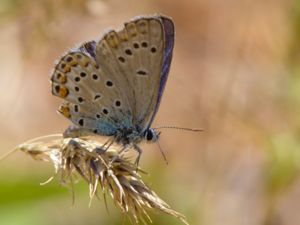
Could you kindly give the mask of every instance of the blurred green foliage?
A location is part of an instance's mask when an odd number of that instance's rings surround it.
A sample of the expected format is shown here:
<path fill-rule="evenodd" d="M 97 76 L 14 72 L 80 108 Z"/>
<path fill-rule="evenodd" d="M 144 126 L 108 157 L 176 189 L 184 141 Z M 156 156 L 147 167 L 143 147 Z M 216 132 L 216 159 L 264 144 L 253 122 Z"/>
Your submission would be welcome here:
<path fill-rule="evenodd" d="M 287 134 L 275 135 L 271 138 L 269 147 L 268 156 L 268 162 L 266 165 L 266 182 L 267 194 L 272 196 L 279 194 L 291 185 L 293 181 L 297 178 L 299 174 L 300 164 L 300 138 L 289 133 Z"/>

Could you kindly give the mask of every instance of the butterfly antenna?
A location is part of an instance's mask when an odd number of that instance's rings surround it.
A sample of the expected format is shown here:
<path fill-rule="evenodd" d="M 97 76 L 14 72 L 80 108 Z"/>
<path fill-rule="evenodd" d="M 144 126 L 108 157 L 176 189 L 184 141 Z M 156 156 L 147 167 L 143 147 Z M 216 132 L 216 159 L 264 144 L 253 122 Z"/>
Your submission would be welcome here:
<path fill-rule="evenodd" d="M 158 129 L 172 129 L 183 130 L 187 131 L 200 132 L 204 131 L 203 129 L 193 128 L 175 127 L 177 126 L 163 126 L 159 127 L 153 128 L 157 130 Z"/>
<path fill-rule="evenodd" d="M 166 155 L 165 156 L 164 152 L 161 147 L 158 140 L 157 139 L 157 143 L 160 151 L 163 157 L 165 162 L 166 162 L 167 165 L 168 163 L 168 161 Z"/>

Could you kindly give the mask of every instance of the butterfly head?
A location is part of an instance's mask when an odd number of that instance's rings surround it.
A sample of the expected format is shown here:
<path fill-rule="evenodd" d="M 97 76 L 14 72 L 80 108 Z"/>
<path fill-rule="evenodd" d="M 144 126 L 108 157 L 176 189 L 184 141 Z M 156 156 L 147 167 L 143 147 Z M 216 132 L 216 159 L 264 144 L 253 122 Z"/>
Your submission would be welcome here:
<path fill-rule="evenodd" d="M 159 138 L 159 136 L 161 132 L 157 132 L 155 129 L 151 128 L 147 129 L 144 133 L 144 139 L 148 142 L 156 142 Z"/>

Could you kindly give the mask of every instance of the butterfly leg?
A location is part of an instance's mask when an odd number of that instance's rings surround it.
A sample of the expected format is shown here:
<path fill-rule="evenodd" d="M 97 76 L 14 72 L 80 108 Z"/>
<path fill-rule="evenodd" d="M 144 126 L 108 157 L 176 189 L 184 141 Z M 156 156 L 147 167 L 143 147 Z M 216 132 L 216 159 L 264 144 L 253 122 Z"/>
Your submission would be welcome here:
<path fill-rule="evenodd" d="M 123 152 L 127 151 L 130 147 L 129 145 L 124 145 L 122 149 L 117 153 L 118 154 L 114 156 L 110 162 L 110 164 L 111 164 L 116 161 L 116 160 Z"/>
<path fill-rule="evenodd" d="M 115 137 L 108 139 L 100 148 L 104 150 L 102 151 L 107 151 L 111 145 L 115 142 Z"/>
<path fill-rule="evenodd" d="M 133 147 L 136 152 L 137 150 L 138 155 L 135 161 L 135 163 L 137 166 L 138 167 L 140 159 L 142 152 L 142 150 L 138 145 L 134 144 Z"/>

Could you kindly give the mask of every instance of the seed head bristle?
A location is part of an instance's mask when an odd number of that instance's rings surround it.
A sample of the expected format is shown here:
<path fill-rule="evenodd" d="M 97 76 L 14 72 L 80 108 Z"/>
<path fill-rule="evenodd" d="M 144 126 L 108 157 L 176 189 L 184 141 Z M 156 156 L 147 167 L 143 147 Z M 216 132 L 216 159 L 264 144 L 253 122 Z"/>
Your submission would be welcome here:
<path fill-rule="evenodd" d="M 112 198 L 116 206 L 120 208 L 121 212 L 128 216 L 129 220 L 134 224 L 142 223 L 147 224 L 152 222 L 148 212 L 157 210 L 173 216 L 181 220 L 184 224 L 188 224 L 184 216 L 174 210 L 166 203 L 153 191 L 143 182 L 140 174 L 141 170 L 124 155 L 119 155 L 116 147 L 112 146 L 106 151 L 101 148 L 102 143 L 94 140 L 77 138 L 63 138 L 57 135 L 52 137 L 52 140 L 43 141 L 47 136 L 29 141 L 18 146 L 17 149 L 22 151 L 30 155 L 36 160 L 51 161 L 55 168 L 55 175 L 60 174 L 62 184 L 71 184 L 72 189 L 73 178 L 76 174 L 83 178 L 88 183 L 89 187 L 90 205 L 94 196 L 98 196 L 97 192 L 100 190 L 104 196 L 108 193 Z"/>

